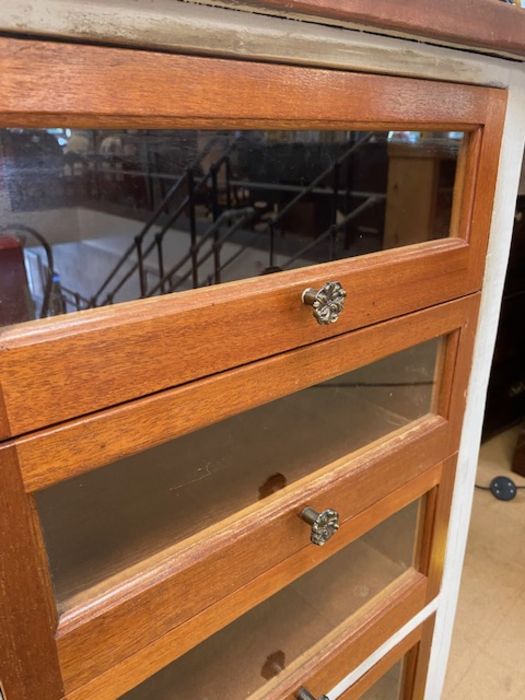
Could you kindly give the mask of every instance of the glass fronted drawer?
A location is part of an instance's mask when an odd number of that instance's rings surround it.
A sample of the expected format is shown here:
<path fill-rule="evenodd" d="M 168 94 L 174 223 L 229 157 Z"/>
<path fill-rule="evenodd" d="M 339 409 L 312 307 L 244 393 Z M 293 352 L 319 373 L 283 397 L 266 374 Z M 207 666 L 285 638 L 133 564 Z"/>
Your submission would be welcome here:
<path fill-rule="evenodd" d="M 177 386 L 192 380 L 479 291 L 481 283 L 506 92 L 492 88 L 373 75 L 82 46 L 75 47 L 32 45 L 29 52 L 9 50 L 9 68 L 17 77 L 2 93 L 2 105 L 11 112 L 11 123 L 0 126 L 0 146 L 4 176 L 0 185 L 1 235 L 8 238 L 10 287 L 0 287 L 0 324 L 5 326 L 2 345 L 3 399 L 9 418 L 0 422 L 0 438 L 18 435 Z M 74 84 L 59 79 L 56 65 L 38 79 L 33 76 L 51 57 L 81 75 L 89 64 L 90 75 Z M 32 76 L 29 106 L 14 86 L 28 73 Z M 318 303 L 330 302 L 318 324 L 309 305 L 317 295 Z M 150 61 L 167 82 L 145 78 L 143 66 Z M 119 85 L 107 65 L 119 66 Z M 94 94 L 84 88 L 89 83 L 99 86 Z M 335 293 L 337 281 L 347 294 Z M 149 95 L 138 104 L 133 95 Z M 198 111 L 206 104 L 204 123 Z M 134 89 L 121 90 L 128 80 Z"/>
<path fill-rule="evenodd" d="M 389 587 L 413 565 L 421 501 L 415 501 L 358 539 L 340 550 L 328 559 L 193 649 L 132 691 L 122 696 L 123 700 L 222 700 L 244 700 L 249 697 L 266 697 L 269 681 L 275 682 L 299 661 L 304 664 L 304 657 L 312 648 L 323 644 L 323 639 L 337 628 L 342 634 L 345 625 L 364 605 Z"/>
<path fill-rule="evenodd" d="M 246 611 L 243 591 L 258 587 L 275 567 L 284 567 L 275 584 L 279 590 L 293 580 L 296 565 L 302 572 L 317 565 L 390 514 L 438 485 L 443 477 L 439 464 L 454 452 L 465 382 L 478 298 L 472 297 L 343 335 L 107 411 L 21 438 L 15 448 L 25 486 L 33 494 L 58 614 L 57 647 L 68 689 L 75 689 L 153 644 L 169 644 L 167 638 L 230 597 L 229 621 Z M 214 632 L 227 623 L 216 618 Z"/>
<path fill-rule="evenodd" d="M 237 415 L 154 448 L 42 490 L 36 496 L 60 615 L 105 594 L 147 566 L 154 566 L 173 555 L 175 545 L 283 489 L 288 488 L 323 467 L 408 426 L 432 411 L 439 353 L 443 351 L 443 339 L 433 339 L 327 381 Z M 343 508 L 341 518 L 348 517 Z"/>

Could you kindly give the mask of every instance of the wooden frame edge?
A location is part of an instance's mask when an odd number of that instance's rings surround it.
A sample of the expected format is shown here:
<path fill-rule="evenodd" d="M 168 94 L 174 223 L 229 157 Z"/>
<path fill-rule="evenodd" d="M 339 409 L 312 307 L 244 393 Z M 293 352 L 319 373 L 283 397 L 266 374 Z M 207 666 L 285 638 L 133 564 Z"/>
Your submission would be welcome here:
<path fill-rule="evenodd" d="M 178 119 L 181 125 L 197 121 L 212 126 L 219 117 L 222 124 L 229 121 L 238 128 L 241 122 L 252 124 L 304 119 L 361 124 L 416 124 L 436 130 L 439 126 L 484 124 L 488 96 L 499 89 L 436 81 L 418 81 L 412 78 L 363 74 L 324 68 L 312 68 L 274 63 L 250 62 L 229 58 L 212 58 L 145 50 L 1 37 L 0 42 L 0 63 L 3 80 L 0 98 L 0 124 L 7 126 L 60 126 L 56 121 L 68 120 L 67 126 L 122 126 L 124 121 L 130 128 L 146 124 L 160 126 Z M 348 101 L 358 86 L 366 97 L 354 103 L 353 112 L 339 120 L 333 120 L 341 105 L 348 107 Z M 320 80 L 324 85 L 323 98 L 318 97 Z M 407 99 L 413 106 L 408 114 L 404 103 Z M 402 104 L 397 98 L 401 91 L 406 97 Z M 306 70 L 310 78 L 307 82 L 303 79 Z M 130 85 L 130 90 L 122 90 L 122 85 Z M 188 81 L 188 74 L 198 77 Z"/>
<path fill-rule="evenodd" d="M 0 490 L 0 609 L 2 621 L 0 628 L 0 683 L 4 691 L 6 700 L 13 698 L 25 700 L 41 696 L 42 687 L 52 697 L 57 699 L 63 697 L 63 687 L 56 646 L 53 635 L 56 624 L 51 602 L 50 585 L 42 558 L 38 533 L 31 503 L 23 489 L 15 452 L 11 450 L 2 455 L 1 464 L 2 483 Z"/>
<path fill-rule="evenodd" d="M 408 634 L 378 661 L 350 687 L 339 696 L 337 700 L 357 700 L 397 663 L 412 651 L 417 646 L 421 639 L 423 632 L 424 623 L 422 623 Z M 411 700 L 409 694 L 406 697 L 402 696 L 403 700 Z"/>

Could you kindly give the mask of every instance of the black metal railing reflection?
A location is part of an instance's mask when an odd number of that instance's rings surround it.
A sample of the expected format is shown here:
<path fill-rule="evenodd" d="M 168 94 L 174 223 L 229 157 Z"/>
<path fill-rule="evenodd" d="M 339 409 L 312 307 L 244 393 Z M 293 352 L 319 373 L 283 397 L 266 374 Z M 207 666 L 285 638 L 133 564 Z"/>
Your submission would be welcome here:
<path fill-rule="evenodd" d="M 305 186 L 282 185 L 278 183 L 263 183 L 232 179 L 231 154 L 246 137 L 236 136 L 202 176 L 196 175 L 195 171 L 220 138 L 212 139 L 187 169 L 170 188 L 149 219 L 92 297 L 89 305 L 96 306 L 113 303 L 115 296 L 137 272 L 139 281 L 140 298 L 170 292 L 179 287 L 180 282 L 174 287 L 172 282 L 174 275 L 187 263 L 191 269 L 181 277 L 185 282 L 191 277 L 192 288 L 202 286 L 199 270 L 213 255 L 214 273 L 207 276 L 207 284 L 219 282 L 225 269 L 241 256 L 261 234 L 268 236 L 268 269 L 275 269 L 275 243 L 285 218 L 295 206 L 312 193 L 321 193 L 331 197 L 331 223 L 329 228 L 279 266 L 283 270 L 325 240 L 329 241 L 329 259 L 334 259 L 336 234 L 367 209 L 384 199 L 384 195 L 347 190 L 345 195 L 366 199 L 338 222 L 338 203 L 341 192 L 341 169 L 355 152 L 372 138 L 374 132 L 367 132 L 350 145 L 338 158 Z M 253 209 L 248 217 L 241 215 L 234 228 L 225 235 L 221 235 L 221 226 L 230 219 L 235 211 L 243 211 L 243 207 L 235 210 L 233 190 L 283 190 L 295 192 L 294 196 L 276 212 L 263 220 L 262 215 L 267 213 Z M 190 240 L 189 250 L 166 271 L 165 236 L 175 225 L 186 213 Z M 221 257 L 222 245 L 248 221 L 252 227 L 261 223 L 261 228 L 224 261 Z M 212 223 L 199 239 L 196 211 L 197 202 L 208 186 Z M 145 262 L 155 250 L 159 283 L 148 289 Z M 186 192 L 173 212 L 169 214 L 152 240 L 145 246 L 145 238 L 181 192 Z M 198 255 L 204 243 L 213 239 L 212 248 L 206 255 Z M 128 270 L 116 280 L 128 261 L 133 261 Z M 320 188 L 320 184 L 330 179 L 329 187 Z M 222 193 L 218 182 L 222 173 L 223 181 Z M 222 195 L 225 211 L 218 201 Z M 99 299 L 106 289 L 105 298 Z M 107 289 L 114 280 L 115 285 Z"/>
<path fill-rule="evenodd" d="M 213 147 L 220 139 L 216 137 L 208 142 L 189 167 L 176 181 L 170 188 L 155 209 L 152 215 L 117 262 L 98 289 L 91 298 L 90 305 L 95 306 L 111 303 L 118 292 L 133 274 L 138 270 L 139 275 L 141 296 L 146 296 L 146 284 L 144 268 L 144 260 L 156 246 L 159 250 L 159 260 L 162 264 L 162 241 L 167 230 L 173 226 L 188 205 L 193 209 L 193 171 L 209 153 Z M 170 216 L 156 235 L 153 242 L 143 251 L 143 242 L 145 238 L 183 189 L 184 185 L 187 185 L 188 193 L 182 202 Z M 102 293 L 115 278 L 126 263 L 132 256 L 135 251 L 137 260 L 106 296 L 104 302 L 99 303 L 99 298 Z"/>
<path fill-rule="evenodd" d="M 223 211 L 198 242 L 191 246 L 190 250 L 168 271 L 164 273 L 159 282 L 148 292 L 146 296 L 152 296 L 167 284 L 169 291 L 176 291 L 191 275 L 194 289 L 199 287 L 198 270 L 213 254 L 215 261 L 215 283 L 220 282 L 220 252 L 223 245 L 233 234 L 249 222 L 255 216 L 255 210 L 251 207 Z M 174 282 L 172 281 L 176 273 L 191 260 L 191 269 Z M 199 258 L 198 253 L 206 242 L 213 238 L 213 246 Z M 225 233 L 220 234 L 220 228 L 225 224 L 230 227 Z"/>
<path fill-rule="evenodd" d="M 90 300 L 77 291 L 60 284 L 60 290 L 66 306 L 66 311 L 80 311 L 89 308 L 90 304 Z"/>
<path fill-rule="evenodd" d="M 266 273 L 287 269 L 321 245 L 327 246 L 327 256 L 323 251 L 323 260 L 334 260 L 338 254 L 339 233 L 367 210 L 385 200 L 385 194 L 355 190 L 350 187 L 346 167 L 353 155 L 373 138 L 373 132 L 368 132 L 339 145 L 339 154 L 306 185 L 278 182 L 257 181 L 243 178 L 246 172 L 234 172 L 232 158 L 236 149 L 251 144 L 243 133 L 230 136 L 222 135 L 211 138 L 185 170 L 178 175 L 148 171 L 148 178 L 158 178 L 160 191 L 165 192 L 150 216 L 89 299 L 78 291 L 61 286 L 66 312 L 113 304 L 118 295 L 130 298 L 143 298 L 191 287 L 195 288 L 223 281 L 225 271 L 247 251 L 261 244 L 267 256 Z M 328 226 L 297 250 L 277 256 L 276 245 L 278 237 L 284 236 L 287 217 L 293 209 L 311 195 L 322 198 L 323 226 Z M 179 230 L 188 240 L 187 249 L 167 256 L 166 234 L 173 235 L 180 221 Z M 41 315 L 48 315 L 50 284 L 54 272 L 51 247 L 47 244 L 48 278 Z M 217 145 L 222 153 L 205 168 L 202 164 L 212 154 Z M 130 280 L 138 284 L 138 291 L 122 290 Z M 143 175 L 139 172 L 116 169 L 116 174 Z M 199 205 L 207 212 L 207 220 L 198 217 Z M 234 245 L 225 252 L 226 242 Z M 281 205 L 283 196 L 288 200 Z M 170 183 L 166 192 L 165 182 Z"/>
<path fill-rule="evenodd" d="M 194 171 L 219 139 L 212 139 L 204 148 L 190 166 L 170 189 L 151 217 L 91 299 L 91 306 L 97 306 L 112 303 L 115 296 L 134 273 L 138 271 L 141 298 L 149 295 L 146 282 L 145 259 L 156 249 L 159 278 L 164 279 L 164 253 L 163 244 L 166 233 L 172 229 L 184 212 L 188 212 L 190 239 L 190 250 L 194 251 L 197 243 L 196 200 L 197 194 L 203 191 L 205 186 L 210 182 L 212 194 L 212 210 L 215 217 L 218 212 L 218 198 L 217 177 L 222 167 L 226 173 L 226 194 L 227 202 L 231 202 L 231 193 L 229 189 L 230 167 L 229 152 L 244 138 L 241 134 L 228 144 L 224 153 L 211 166 L 202 178 L 197 179 Z M 174 212 L 170 214 L 148 246 L 144 248 L 143 243 L 147 234 L 157 222 L 162 214 L 181 191 L 186 185 L 186 194 Z M 125 264 L 132 256 L 135 251 L 136 260 L 129 269 L 106 296 L 103 302 L 99 302 L 100 295 Z M 192 266 L 192 278 L 194 287 L 198 287 L 198 263 L 193 251 L 190 257 Z M 158 290 L 161 294 L 167 292 L 166 288 L 161 286 Z"/>

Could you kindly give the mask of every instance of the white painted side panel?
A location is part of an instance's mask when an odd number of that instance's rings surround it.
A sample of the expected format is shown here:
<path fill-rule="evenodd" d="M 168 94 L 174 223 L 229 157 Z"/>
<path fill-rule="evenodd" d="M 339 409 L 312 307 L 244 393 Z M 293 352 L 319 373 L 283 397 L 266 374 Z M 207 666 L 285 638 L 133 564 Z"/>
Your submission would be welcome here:
<path fill-rule="evenodd" d="M 458 469 L 451 514 L 440 605 L 438 609 L 425 700 L 439 700 L 442 693 L 452 634 L 470 520 L 485 400 L 499 316 L 501 300 L 511 238 L 516 198 L 518 190 L 525 138 L 525 89 L 523 78 L 511 87 L 500 161 L 500 171 L 495 200 L 479 321 L 458 462 Z"/>

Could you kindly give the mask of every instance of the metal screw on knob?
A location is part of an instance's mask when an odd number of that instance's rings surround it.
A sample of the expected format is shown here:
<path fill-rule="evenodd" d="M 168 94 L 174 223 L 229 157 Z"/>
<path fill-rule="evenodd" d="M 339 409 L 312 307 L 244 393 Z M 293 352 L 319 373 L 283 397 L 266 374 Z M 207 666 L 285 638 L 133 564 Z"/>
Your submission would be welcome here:
<path fill-rule="evenodd" d="M 304 688 L 300 688 L 296 695 L 296 699 L 299 700 L 328 700 L 327 696 L 325 695 L 322 696 L 318 699 L 315 698 L 308 690 Z"/>
<path fill-rule="evenodd" d="M 339 515 L 334 509 L 327 509 L 319 513 L 310 507 L 306 507 L 301 514 L 302 519 L 311 526 L 311 541 L 314 545 L 323 546 L 339 528 Z"/>
<path fill-rule="evenodd" d="M 346 296 L 346 292 L 340 283 L 335 281 L 330 281 L 325 284 L 318 290 L 310 288 L 305 289 L 302 294 L 302 303 L 313 307 L 313 316 L 320 325 L 327 325 L 336 322 L 343 310 Z"/>

